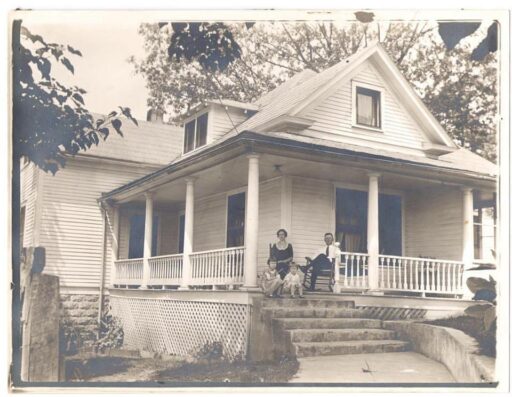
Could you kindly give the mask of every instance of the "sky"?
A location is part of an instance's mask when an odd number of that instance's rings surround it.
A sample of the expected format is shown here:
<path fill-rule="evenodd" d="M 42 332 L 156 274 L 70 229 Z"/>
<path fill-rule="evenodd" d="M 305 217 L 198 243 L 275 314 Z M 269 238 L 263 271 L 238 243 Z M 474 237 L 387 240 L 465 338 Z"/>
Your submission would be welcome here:
<path fill-rule="evenodd" d="M 54 66 L 53 75 L 60 81 L 68 85 L 76 85 L 88 91 L 84 97 L 86 106 L 90 111 L 100 113 L 107 113 L 119 106 L 130 107 L 134 116 L 139 119 L 145 119 L 147 108 L 146 102 L 148 94 L 143 76 L 135 74 L 133 66 L 126 61 L 131 54 L 138 57 L 144 56 L 143 39 L 137 32 L 140 22 L 139 18 L 129 18 L 122 20 L 113 17 L 111 22 L 107 14 L 98 14 L 104 17 L 93 16 L 67 17 L 51 21 L 41 20 L 35 17 L 24 18 L 24 24 L 32 33 L 42 35 L 46 41 L 69 45 L 81 51 L 83 56 L 69 56 L 75 68 L 74 75 L 61 66 Z"/>

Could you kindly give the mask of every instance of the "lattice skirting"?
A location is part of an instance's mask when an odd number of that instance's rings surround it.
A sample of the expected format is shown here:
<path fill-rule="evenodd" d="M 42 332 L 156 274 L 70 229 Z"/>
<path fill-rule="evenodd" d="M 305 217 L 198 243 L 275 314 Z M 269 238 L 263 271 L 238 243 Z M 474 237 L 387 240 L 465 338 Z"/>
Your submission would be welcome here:
<path fill-rule="evenodd" d="M 249 305 L 217 302 L 200 302 L 111 296 L 110 300 L 113 316 L 119 318 L 123 326 L 125 344 L 146 351 L 184 356 L 191 355 L 208 342 L 222 342 L 224 355 L 231 360 L 236 356 L 245 358 L 247 347 L 250 310 Z"/>
<path fill-rule="evenodd" d="M 387 307 L 365 306 L 357 306 L 357 309 L 365 313 L 365 318 L 372 318 L 386 320 L 395 320 L 418 319 L 423 319 L 427 311 L 426 309 L 412 308 Z"/>

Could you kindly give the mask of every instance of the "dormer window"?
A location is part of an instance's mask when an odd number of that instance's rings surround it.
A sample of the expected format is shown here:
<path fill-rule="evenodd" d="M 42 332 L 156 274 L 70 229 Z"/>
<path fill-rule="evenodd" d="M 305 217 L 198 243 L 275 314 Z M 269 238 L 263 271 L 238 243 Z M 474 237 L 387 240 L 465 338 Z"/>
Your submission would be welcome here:
<path fill-rule="evenodd" d="M 186 153 L 205 145 L 207 141 L 207 133 L 208 117 L 208 113 L 205 113 L 197 118 L 190 121 L 185 124 L 184 149 L 184 153 Z"/>
<path fill-rule="evenodd" d="M 353 82 L 353 123 L 354 127 L 360 127 L 372 130 L 382 130 L 382 109 L 383 105 L 382 90 L 378 87 L 371 85 L 357 82 Z"/>

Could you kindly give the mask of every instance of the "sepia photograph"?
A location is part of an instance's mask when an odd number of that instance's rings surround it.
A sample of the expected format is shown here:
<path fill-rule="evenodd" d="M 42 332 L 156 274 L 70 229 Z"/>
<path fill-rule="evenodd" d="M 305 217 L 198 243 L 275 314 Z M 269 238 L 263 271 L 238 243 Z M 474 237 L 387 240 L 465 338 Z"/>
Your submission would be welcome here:
<path fill-rule="evenodd" d="M 399 389 L 499 391 L 508 386 L 509 368 L 509 201 L 509 11 L 424 11 L 358 10 L 175 10 L 13 10 L 9 12 L 10 222 L 11 253 L 10 390 L 32 392 L 45 388 L 115 392 L 144 389 L 166 392 L 177 388 L 305 388 Z"/>

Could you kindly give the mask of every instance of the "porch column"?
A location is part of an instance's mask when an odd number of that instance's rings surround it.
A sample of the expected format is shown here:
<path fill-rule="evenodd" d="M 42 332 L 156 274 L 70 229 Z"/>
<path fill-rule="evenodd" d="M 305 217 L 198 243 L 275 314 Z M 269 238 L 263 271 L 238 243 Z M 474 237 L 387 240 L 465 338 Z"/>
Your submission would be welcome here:
<path fill-rule="evenodd" d="M 381 174 L 375 173 L 369 173 L 368 200 L 367 238 L 367 249 L 369 257 L 368 260 L 368 281 L 370 290 L 374 290 L 378 289 L 378 284 L 379 240 L 379 218 L 378 203 L 379 194 L 378 179 Z"/>
<path fill-rule="evenodd" d="M 245 277 L 244 287 L 248 289 L 257 288 L 257 257 L 258 235 L 259 198 L 259 154 L 251 154 L 247 156 L 248 158 L 248 175 L 246 221 L 245 230 L 245 267 L 244 271 Z"/>
<path fill-rule="evenodd" d="M 154 192 L 146 192 L 145 195 L 146 199 L 145 208 L 145 224 L 144 239 L 143 262 L 143 277 L 142 288 L 148 288 L 148 285 L 150 276 L 149 259 L 152 253 L 152 247 L 153 215 L 153 200 Z"/>
<path fill-rule="evenodd" d="M 473 192 L 471 188 L 463 188 L 463 241 L 462 260 L 466 269 L 470 267 L 474 260 L 474 237 L 473 214 Z"/>
<path fill-rule="evenodd" d="M 186 178 L 186 190 L 185 217 L 184 234 L 183 257 L 182 282 L 179 289 L 184 290 L 188 290 L 191 280 L 191 272 L 190 255 L 193 251 L 194 221 L 194 190 L 196 177 Z"/>
<path fill-rule="evenodd" d="M 112 222 L 111 257 L 110 281 L 110 285 L 113 285 L 116 279 L 116 268 L 115 263 L 118 259 L 119 251 L 119 245 L 118 238 L 119 240 L 120 210 L 118 204 L 110 204 L 112 216 Z"/>

